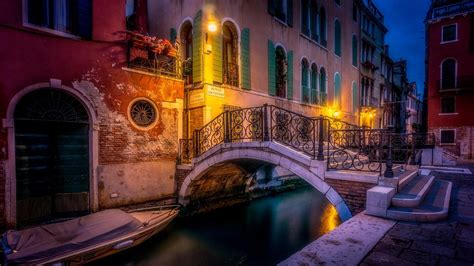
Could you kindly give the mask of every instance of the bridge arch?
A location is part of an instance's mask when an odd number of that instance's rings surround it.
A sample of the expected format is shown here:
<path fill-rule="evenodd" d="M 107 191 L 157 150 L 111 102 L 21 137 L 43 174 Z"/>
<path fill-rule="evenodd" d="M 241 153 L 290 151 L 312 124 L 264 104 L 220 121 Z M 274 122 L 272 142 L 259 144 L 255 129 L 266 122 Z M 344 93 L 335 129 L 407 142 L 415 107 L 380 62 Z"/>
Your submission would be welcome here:
<path fill-rule="evenodd" d="M 193 160 L 193 168 L 186 177 L 179 189 L 179 202 L 184 205 L 187 205 L 192 191 L 191 187 L 192 183 L 207 173 L 211 167 L 224 163 L 240 160 L 246 160 L 250 159 L 267 163 L 283 168 L 298 176 L 307 182 L 313 187 L 322 193 L 326 198 L 336 209 L 342 221 L 349 219 L 352 215 L 348 207 L 338 192 L 324 181 L 323 175 L 327 164 L 323 161 L 313 160 L 307 156 L 274 142 L 242 142 L 240 143 L 226 143 L 218 145 Z"/>

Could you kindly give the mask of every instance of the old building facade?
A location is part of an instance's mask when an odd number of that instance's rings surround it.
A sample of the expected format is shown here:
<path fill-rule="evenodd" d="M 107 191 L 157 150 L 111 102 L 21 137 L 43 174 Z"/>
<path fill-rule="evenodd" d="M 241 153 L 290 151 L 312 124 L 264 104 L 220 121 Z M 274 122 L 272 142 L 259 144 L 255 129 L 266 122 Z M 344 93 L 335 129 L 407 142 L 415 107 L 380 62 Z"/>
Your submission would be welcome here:
<path fill-rule="evenodd" d="M 5 1 L 1 3 L 0 38 L 5 41 L 0 45 L 2 62 L 0 66 L 0 159 L 0 195 L 1 223 L 10 226 L 124 205 L 165 198 L 175 195 L 174 177 L 175 163 L 182 124 L 183 81 L 177 77 L 152 74 L 129 67 L 125 31 L 131 24 L 146 30 L 146 1 L 93 1 L 89 0 L 73 1 L 26 1 Z"/>
<path fill-rule="evenodd" d="M 163 1 L 149 2 L 149 26 L 151 34 L 160 36 L 171 32 L 172 39 L 175 35 L 182 47 L 183 57 L 192 62 L 188 71 L 192 77 L 187 80 L 185 102 L 189 127 L 184 134 L 190 136 L 192 131 L 213 118 L 225 110 L 235 108 L 261 105 L 265 103 L 281 106 L 310 116 L 327 115 L 357 123 L 359 84 L 358 80 L 359 44 L 359 22 L 356 4 L 351 1 L 336 1 L 332 0 L 316 1 L 270 1 L 253 2 L 241 1 L 195 1 L 191 3 L 175 1 Z"/>
<path fill-rule="evenodd" d="M 474 10 L 474 0 L 464 1 L 433 1 L 427 15 L 426 23 L 427 61 L 426 69 L 427 91 L 427 109 L 428 131 L 434 133 L 437 137 L 437 144 L 449 153 L 459 156 L 463 159 L 472 159 L 474 150 L 474 118 L 472 114 L 472 103 L 474 99 L 474 69 L 471 64 L 474 60 L 474 36 L 473 32 Z"/>

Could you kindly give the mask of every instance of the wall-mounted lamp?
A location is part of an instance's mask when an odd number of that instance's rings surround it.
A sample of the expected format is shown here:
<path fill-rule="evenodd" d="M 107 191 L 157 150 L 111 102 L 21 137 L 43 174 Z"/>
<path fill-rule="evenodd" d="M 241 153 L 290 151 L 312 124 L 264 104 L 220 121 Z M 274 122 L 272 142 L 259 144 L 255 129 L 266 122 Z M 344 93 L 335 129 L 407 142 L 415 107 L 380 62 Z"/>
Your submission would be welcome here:
<path fill-rule="evenodd" d="M 213 21 L 209 21 L 207 27 L 207 31 L 205 35 L 206 41 L 204 52 L 205 54 L 209 54 L 212 53 L 212 46 L 209 42 L 208 44 L 208 34 L 211 33 L 216 32 L 217 30 L 217 24 Z"/>
<path fill-rule="evenodd" d="M 217 30 L 217 24 L 213 21 L 209 21 L 208 26 L 207 25 L 208 32 L 216 32 Z"/>
<path fill-rule="evenodd" d="M 336 118 L 340 116 L 340 111 L 334 111 L 332 114 L 333 117 Z"/>

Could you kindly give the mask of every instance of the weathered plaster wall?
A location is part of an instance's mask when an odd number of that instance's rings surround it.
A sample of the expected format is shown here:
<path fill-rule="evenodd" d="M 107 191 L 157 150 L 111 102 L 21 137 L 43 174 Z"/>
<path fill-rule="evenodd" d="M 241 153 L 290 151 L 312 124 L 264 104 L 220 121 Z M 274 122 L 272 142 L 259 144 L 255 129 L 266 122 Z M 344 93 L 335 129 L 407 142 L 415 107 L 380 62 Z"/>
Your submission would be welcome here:
<path fill-rule="evenodd" d="M 0 120 L 2 130 L 8 107 L 13 97 L 29 86 L 41 83 L 49 83 L 51 79 L 59 80 L 60 86 L 69 88 L 82 96 L 92 108 L 92 113 L 97 119 L 97 124 L 90 126 L 98 131 L 98 143 L 90 149 L 97 151 L 98 165 L 97 169 L 91 169 L 91 173 L 98 173 L 98 182 L 91 185 L 99 188 L 99 207 L 109 207 L 158 199 L 174 193 L 175 183 L 174 176 L 179 137 L 182 129 L 182 112 L 183 84 L 181 80 L 144 74 L 126 70 L 126 44 L 122 41 L 124 37 L 125 23 L 124 1 L 117 0 L 108 8 L 110 1 L 97 0 L 93 4 L 93 40 L 79 40 L 59 36 L 23 26 L 21 1 L 0 4 L 5 14 L 0 20 L 0 39 L 10 41 L 0 43 L 1 59 L 7 64 L 0 64 Z M 156 105 L 158 121 L 154 127 L 146 131 L 135 128 L 128 119 L 128 106 L 137 97 L 147 98 Z M 0 133 L 0 208 L 1 214 L 0 225 L 5 212 L 5 206 L 9 206 L 17 200 L 12 193 L 10 198 L 5 196 L 5 178 L 15 182 L 13 175 L 4 176 L 3 162 L 11 162 L 15 158 L 8 158 L 8 147 L 13 147 L 14 138 L 7 140 L 7 132 L 4 128 Z M 112 193 L 119 193 L 118 197 L 110 199 Z M 15 213 L 13 206 L 11 213 Z"/>

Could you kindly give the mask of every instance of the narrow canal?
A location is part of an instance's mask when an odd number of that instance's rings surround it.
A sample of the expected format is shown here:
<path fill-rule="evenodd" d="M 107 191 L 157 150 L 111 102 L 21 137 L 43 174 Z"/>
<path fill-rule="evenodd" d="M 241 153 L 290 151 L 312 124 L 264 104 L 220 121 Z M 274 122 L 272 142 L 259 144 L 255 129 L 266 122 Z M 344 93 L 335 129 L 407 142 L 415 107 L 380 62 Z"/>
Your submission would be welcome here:
<path fill-rule="evenodd" d="M 176 265 L 182 266 L 191 265 L 275 265 L 322 235 L 335 228 L 341 222 L 334 207 L 320 193 L 309 186 L 292 191 L 256 200 L 251 202 L 190 217 L 177 219 L 164 231 L 135 248 L 123 252 L 96 262 L 96 265 Z"/>

